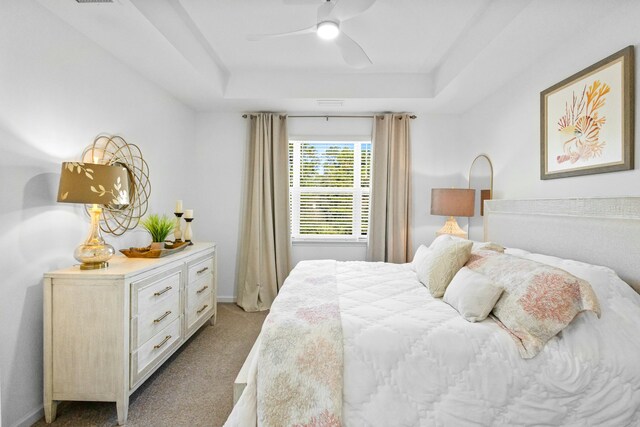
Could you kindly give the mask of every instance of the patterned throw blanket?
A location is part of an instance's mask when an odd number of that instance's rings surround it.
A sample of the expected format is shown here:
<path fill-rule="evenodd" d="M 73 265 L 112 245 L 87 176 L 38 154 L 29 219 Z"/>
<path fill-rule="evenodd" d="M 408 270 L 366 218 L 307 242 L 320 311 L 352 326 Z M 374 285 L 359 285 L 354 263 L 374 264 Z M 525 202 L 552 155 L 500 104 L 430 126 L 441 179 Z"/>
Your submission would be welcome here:
<path fill-rule="evenodd" d="M 252 424 L 267 427 L 293 426 L 298 427 L 337 427 L 342 425 L 343 353 L 342 327 L 340 317 L 336 278 L 336 261 L 307 261 L 299 263 L 286 280 L 262 328 L 257 365 L 250 372 L 247 386 L 226 425 L 244 427 Z M 251 411 L 257 411 L 257 420 L 252 416 Z"/>

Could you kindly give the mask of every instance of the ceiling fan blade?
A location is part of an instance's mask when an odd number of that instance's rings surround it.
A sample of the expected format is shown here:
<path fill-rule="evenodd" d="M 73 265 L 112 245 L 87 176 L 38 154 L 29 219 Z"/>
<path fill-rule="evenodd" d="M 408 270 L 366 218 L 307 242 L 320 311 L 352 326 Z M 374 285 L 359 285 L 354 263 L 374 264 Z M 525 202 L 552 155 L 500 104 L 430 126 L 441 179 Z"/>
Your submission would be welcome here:
<path fill-rule="evenodd" d="M 338 0 L 331 14 L 332 17 L 341 21 L 345 21 L 365 12 L 367 10 L 377 1 L 375 0 Z"/>
<path fill-rule="evenodd" d="M 348 65 L 358 68 L 363 68 L 373 64 L 371 60 L 361 46 L 343 32 L 340 32 L 339 36 L 335 40 L 336 45 L 339 47 L 343 58 Z"/>
<path fill-rule="evenodd" d="M 298 35 L 306 34 L 311 33 L 315 33 L 317 29 L 317 25 L 313 24 L 315 25 L 305 28 L 289 32 L 271 34 L 251 35 L 247 36 L 247 40 L 252 41 L 256 41 L 273 38 L 277 38 Z"/>

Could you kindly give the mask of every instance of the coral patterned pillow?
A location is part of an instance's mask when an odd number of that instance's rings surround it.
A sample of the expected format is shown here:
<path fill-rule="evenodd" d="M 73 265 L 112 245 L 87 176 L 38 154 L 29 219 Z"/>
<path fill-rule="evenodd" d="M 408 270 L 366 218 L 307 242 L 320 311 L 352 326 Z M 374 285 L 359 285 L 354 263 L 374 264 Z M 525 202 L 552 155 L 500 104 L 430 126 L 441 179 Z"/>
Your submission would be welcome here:
<path fill-rule="evenodd" d="M 473 252 L 468 262 L 467 267 L 490 278 L 504 288 L 504 292 L 493 309 L 493 314 L 512 335 L 519 345 L 520 354 L 524 358 L 531 358 L 540 352 L 546 343 L 568 325 L 578 313 L 588 310 L 592 311 L 600 318 L 600 307 L 596 296 L 589 283 L 572 275 L 564 270 L 534 261 L 489 250 Z"/>

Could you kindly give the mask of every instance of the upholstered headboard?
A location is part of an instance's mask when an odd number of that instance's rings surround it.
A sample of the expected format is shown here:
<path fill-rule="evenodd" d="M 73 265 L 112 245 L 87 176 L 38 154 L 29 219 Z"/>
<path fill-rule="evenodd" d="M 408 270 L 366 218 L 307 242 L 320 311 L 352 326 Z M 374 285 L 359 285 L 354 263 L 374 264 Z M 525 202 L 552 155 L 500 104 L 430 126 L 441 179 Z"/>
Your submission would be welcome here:
<path fill-rule="evenodd" d="M 484 234 L 485 240 L 497 242 L 507 247 L 521 248 L 530 251 L 609 267 L 616 271 L 618 275 L 640 293 L 640 197 L 612 198 L 535 199 L 531 200 L 489 200 L 485 202 L 484 217 Z"/>

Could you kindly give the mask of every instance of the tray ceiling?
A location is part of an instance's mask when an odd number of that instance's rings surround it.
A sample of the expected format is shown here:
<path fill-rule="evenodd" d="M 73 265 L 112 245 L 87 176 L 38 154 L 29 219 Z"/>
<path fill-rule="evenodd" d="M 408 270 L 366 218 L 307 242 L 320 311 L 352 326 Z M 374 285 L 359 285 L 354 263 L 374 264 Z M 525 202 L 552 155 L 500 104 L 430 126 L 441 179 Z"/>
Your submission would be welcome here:
<path fill-rule="evenodd" d="M 108 4 L 80 4 L 73 0 L 38 0 L 41 4 L 126 64 L 196 110 L 225 110 L 276 109 L 296 111 L 327 111 L 316 100 L 329 98 L 346 100 L 338 111 L 408 110 L 416 111 L 461 112 L 478 102 L 566 40 L 577 39 L 589 29 L 581 23 L 604 16 L 626 1 L 563 0 L 379 0 L 364 13 L 344 23 L 342 28 L 365 49 L 374 64 L 364 69 L 354 69 L 345 64 L 335 46 L 313 34 L 252 42 L 246 36 L 253 34 L 285 32 L 313 25 L 316 21 L 316 10 L 323 0 L 117 0 Z"/>

